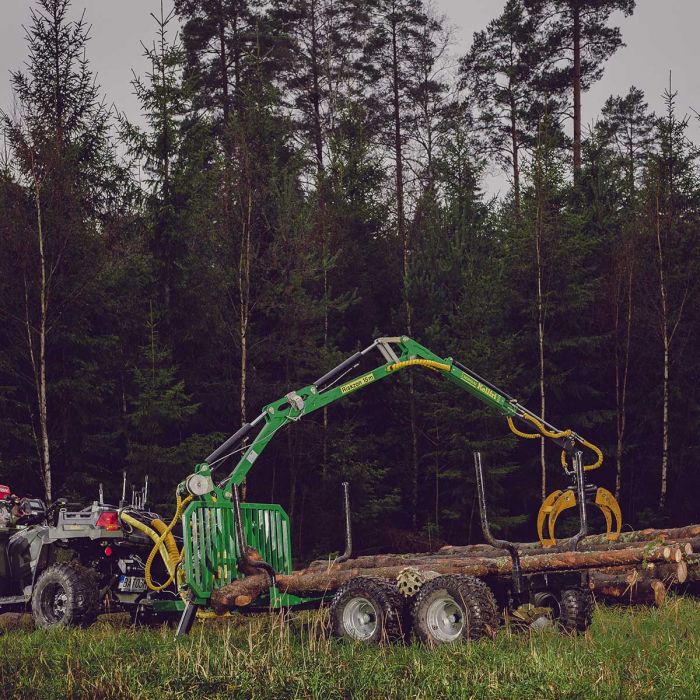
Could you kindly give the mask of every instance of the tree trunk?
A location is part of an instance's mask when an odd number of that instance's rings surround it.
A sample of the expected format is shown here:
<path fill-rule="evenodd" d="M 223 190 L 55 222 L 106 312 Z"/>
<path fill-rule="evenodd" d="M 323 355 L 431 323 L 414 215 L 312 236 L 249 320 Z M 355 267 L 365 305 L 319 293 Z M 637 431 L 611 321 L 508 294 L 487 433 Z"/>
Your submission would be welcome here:
<path fill-rule="evenodd" d="M 34 376 L 39 422 L 38 449 L 40 458 L 45 499 L 48 504 L 52 499 L 52 479 L 48 422 L 47 391 L 47 331 L 49 292 L 49 284 L 48 277 L 39 182 L 34 172 L 34 195 L 36 214 L 39 257 L 39 318 L 38 331 L 33 329 L 29 310 L 30 300 L 25 285 L 26 322 L 28 349 Z M 38 334 L 38 354 L 35 350 L 34 332 Z"/>
<path fill-rule="evenodd" d="M 516 111 L 515 101 L 512 97 L 511 91 L 510 114 L 510 124 L 511 142 L 513 175 L 514 197 L 514 207 L 516 219 L 519 221 L 521 212 L 520 177 L 519 151 L 519 143 L 517 130 Z"/>
<path fill-rule="evenodd" d="M 573 151 L 574 180 L 578 183 L 581 167 L 581 25 L 580 8 L 577 3 L 572 9 L 573 15 L 573 47 L 574 52 L 573 71 L 573 93 L 574 123 L 573 130 L 574 134 Z"/>
<path fill-rule="evenodd" d="M 318 39 L 317 16 L 317 0 L 312 0 L 309 8 L 311 25 L 311 53 L 312 91 L 311 100 L 313 108 L 313 134 L 317 169 L 320 175 L 323 170 L 323 157 L 322 132 L 320 110 L 320 81 L 319 76 L 320 72 L 318 62 Z"/>
<path fill-rule="evenodd" d="M 411 243 L 405 217 L 402 135 L 402 116 L 400 100 L 399 77 L 400 72 L 398 38 L 398 20 L 395 14 L 391 14 L 391 20 L 393 121 L 394 127 L 394 147 L 396 167 L 396 201 L 398 234 L 402 247 L 403 294 L 406 318 L 406 331 L 409 336 L 413 336 L 413 311 L 409 292 Z M 413 376 L 410 372 L 408 376 L 409 400 L 409 414 L 411 437 L 411 516 L 413 529 L 417 528 L 418 482 L 418 434 L 416 420 L 416 409 L 415 392 Z"/>
<path fill-rule="evenodd" d="M 631 334 L 633 314 L 632 298 L 634 273 L 631 246 L 627 246 L 626 277 L 626 302 L 625 325 L 624 348 L 622 358 L 620 358 L 620 352 L 619 343 L 616 336 L 615 355 L 616 409 L 616 471 L 615 494 L 616 500 L 620 499 L 623 462 L 624 442 L 626 423 L 627 391 L 630 359 Z M 615 328 L 617 337 L 619 330 L 619 296 L 616 308 L 616 321 Z"/>
<path fill-rule="evenodd" d="M 662 408 L 662 441 L 661 480 L 659 496 L 659 509 L 663 510 L 665 506 L 667 490 L 667 480 L 669 456 L 669 382 L 670 347 L 667 288 L 666 284 L 664 250 L 661 231 L 661 215 L 659 198 L 657 193 L 656 206 L 656 228 L 657 260 L 659 275 L 660 315 L 659 321 L 663 352 Z"/>
<path fill-rule="evenodd" d="M 545 317 L 543 285 L 543 268 L 542 239 L 544 224 L 544 208 L 542 188 L 543 184 L 542 166 L 539 161 L 540 155 L 538 153 L 536 167 L 536 191 L 537 205 L 535 229 L 536 273 L 537 292 L 536 296 L 537 314 L 538 344 L 540 411 L 539 416 L 544 420 L 546 416 L 545 376 L 544 359 Z M 540 459 L 541 497 L 543 502 L 547 495 L 545 445 L 545 439 L 540 437 Z"/>
<path fill-rule="evenodd" d="M 251 260 L 252 252 L 251 247 L 252 203 L 252 183 L 248 183 L 247 199 L 243 219 L 243 225 L 241 245 L 239 259 L 239 330 L 241 355 L 240 360 L 240 377 L 239 400 L 240 424 L 244 425 L 247 421 L 247 397 L 249 328 L 251 308 L 250 299 Z M 241 496 L 244 501 L 247 495 L 247 479 L 241 483 Z"/>

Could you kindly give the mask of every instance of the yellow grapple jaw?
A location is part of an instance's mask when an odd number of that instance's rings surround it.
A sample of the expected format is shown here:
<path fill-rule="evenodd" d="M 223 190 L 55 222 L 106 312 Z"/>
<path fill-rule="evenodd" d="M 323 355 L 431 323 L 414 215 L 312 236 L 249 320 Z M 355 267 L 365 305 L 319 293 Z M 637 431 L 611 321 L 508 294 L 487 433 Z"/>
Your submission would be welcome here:
<path fill-rule="evenodd" d="M 537 516 L 537 531 L 540 541 L 544 547 L 551 547 L 556 545 L 555 528 L 556 522 L 560 514 L 565 510 L 573 508 L 577 505 L 577 499 L 575 491 L 571 488 L 554 491 L 543 501 Z M 605 488 L 597 487 L 593 504 L 600 509 L 605 519 L 606 527 L 605 535 L 608 541 L 616 541 L 620 535 L 622 524 L 621 509 L 613 494 Z M 548 536 L 545 538 L 545 524 Z"/>

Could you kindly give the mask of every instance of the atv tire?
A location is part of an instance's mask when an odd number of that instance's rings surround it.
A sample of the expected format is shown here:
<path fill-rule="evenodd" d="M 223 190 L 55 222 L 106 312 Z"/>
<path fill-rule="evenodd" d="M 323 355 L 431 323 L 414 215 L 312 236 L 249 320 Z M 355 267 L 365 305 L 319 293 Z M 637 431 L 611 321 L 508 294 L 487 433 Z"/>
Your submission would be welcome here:
<path fill-rule="evenodd" d="M 422 586 L 415 598 L 412 609 L 413 631 L 418 640 L 428 645 L 475 641 L 484 637 L 494 637 L 499 624 L 498 608 L 494 597 L 488 586 L 481 580 L 471 576 L 461 575 L 444 575 L 431 580 Z"/>
<path fill-rule="evenodd" d="M 85 627 L 95 622 L 99 609 L 99 592 L 92 572 L 74 561 L 50 566 L 41 573 L 34 587 L 31 602 L 33 617 L 37 628 L 47 628 L 55 626 L 80 626 Z"/>
<path fill-rule="evenodd" d="M 594 604 L 592 593 L 589 590 L 581 588 L 573 588 L 562 591 L 560 599 L 560 608 L 559 621 L 560 625 L 564 631 L 574 634 L 584 632 L 590 627 L 592 619 Z"/>
<path fill-rule="evenodd" d="M 358 577 L 350 580 L 338 589 L 330 605 L 330 621 L 332 635 L 338 638 L 373 644 L 402 641 L 404 637 L 405 621 L 404 617 L 405 603 L 395 584 L 388 580 L 372 577 Z"/>

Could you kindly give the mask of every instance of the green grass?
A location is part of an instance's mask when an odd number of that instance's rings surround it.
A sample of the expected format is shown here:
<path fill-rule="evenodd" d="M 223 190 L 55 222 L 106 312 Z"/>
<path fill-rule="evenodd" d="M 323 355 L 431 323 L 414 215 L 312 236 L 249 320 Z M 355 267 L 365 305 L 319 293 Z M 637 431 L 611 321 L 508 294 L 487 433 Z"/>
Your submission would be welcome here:
<path fill-rule="evenodd" d="M 581 637 L 562 636 L 550 631 L 524 635 L 502 630 L 495 641 L 431 649 L 415 645 L 375 648 L 330 640 L 324 635 L 318 613 L 294 613 L 286 619 L 277 615 L 250 617 L 235 616 L 224 621 L 197 623 L 190 637 L 175 641 L 171 629 L 133 630 L 119 619 L 103 620 L 89 630 L 34 631 L 26 621 L 10 618 L 0 639 L 0 698 L 147 698 L 151 700 L 170 698 L 375 698 L 629 698 L 700 699 L 700 602 L 673 598 L 661 609 L 598 608 L 591 631 Z"/>

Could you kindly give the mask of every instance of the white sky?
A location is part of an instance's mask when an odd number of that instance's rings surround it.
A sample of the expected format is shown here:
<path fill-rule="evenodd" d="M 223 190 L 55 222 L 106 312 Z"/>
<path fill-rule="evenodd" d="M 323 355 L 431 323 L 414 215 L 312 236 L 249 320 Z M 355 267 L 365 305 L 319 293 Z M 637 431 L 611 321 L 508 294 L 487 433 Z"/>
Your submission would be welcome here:
<path fill-rule="evenodd" d="M 652 109 L 662 110 L 661 95 L 668 84 L 669 70 L 673 71 L 674 89 L 679 92 L 678 105 L 681 114 L 691 113 L 691 106 L 700 111 L 700 81 L 698 35 L 700 24 L 700 0 L 638 0 L 635 14 L 630 18 L 621 18 L 623 38 L 627 45 L 608 62 L 603 79 L 584 96 L 583 110 L 585 123 L 593 123 L 606 98 L 612 94 L 625 94 L 632 83 L 643 90 Z M 146 69 L 140 42 L 151 42 L 154 35 L 154 24 L 148 13 L 159 12 L 160 0 L 72 0 L 75 14 L 85 8 L 87 21 L 93 26 L 87 53 L 103 91 L 115 105 L 132 119 L 138 119 L 138 105 L 131 88 L 132 69 L 142 74 Z M 12 102 L 8 71 L 21 67 L 26 51 L 22 25 L 28 23 L 31 0 L 0 0 L 0 106 L 11 110 Z M 459 56 L 467 51 L 474 32 L 484 28 L 502 9 L 505 0 L 433 0 L 436 11 L 446 16 L 449 25 L 454 27 L 454 53 Z M 488 190 L 497 190 L 504 183 L 500 177 L 489 182 Z M 700 140 L 700 124 L 694 116 L 693 135 Z M 166 12 L 173 0 L 165 0 Z"/>

